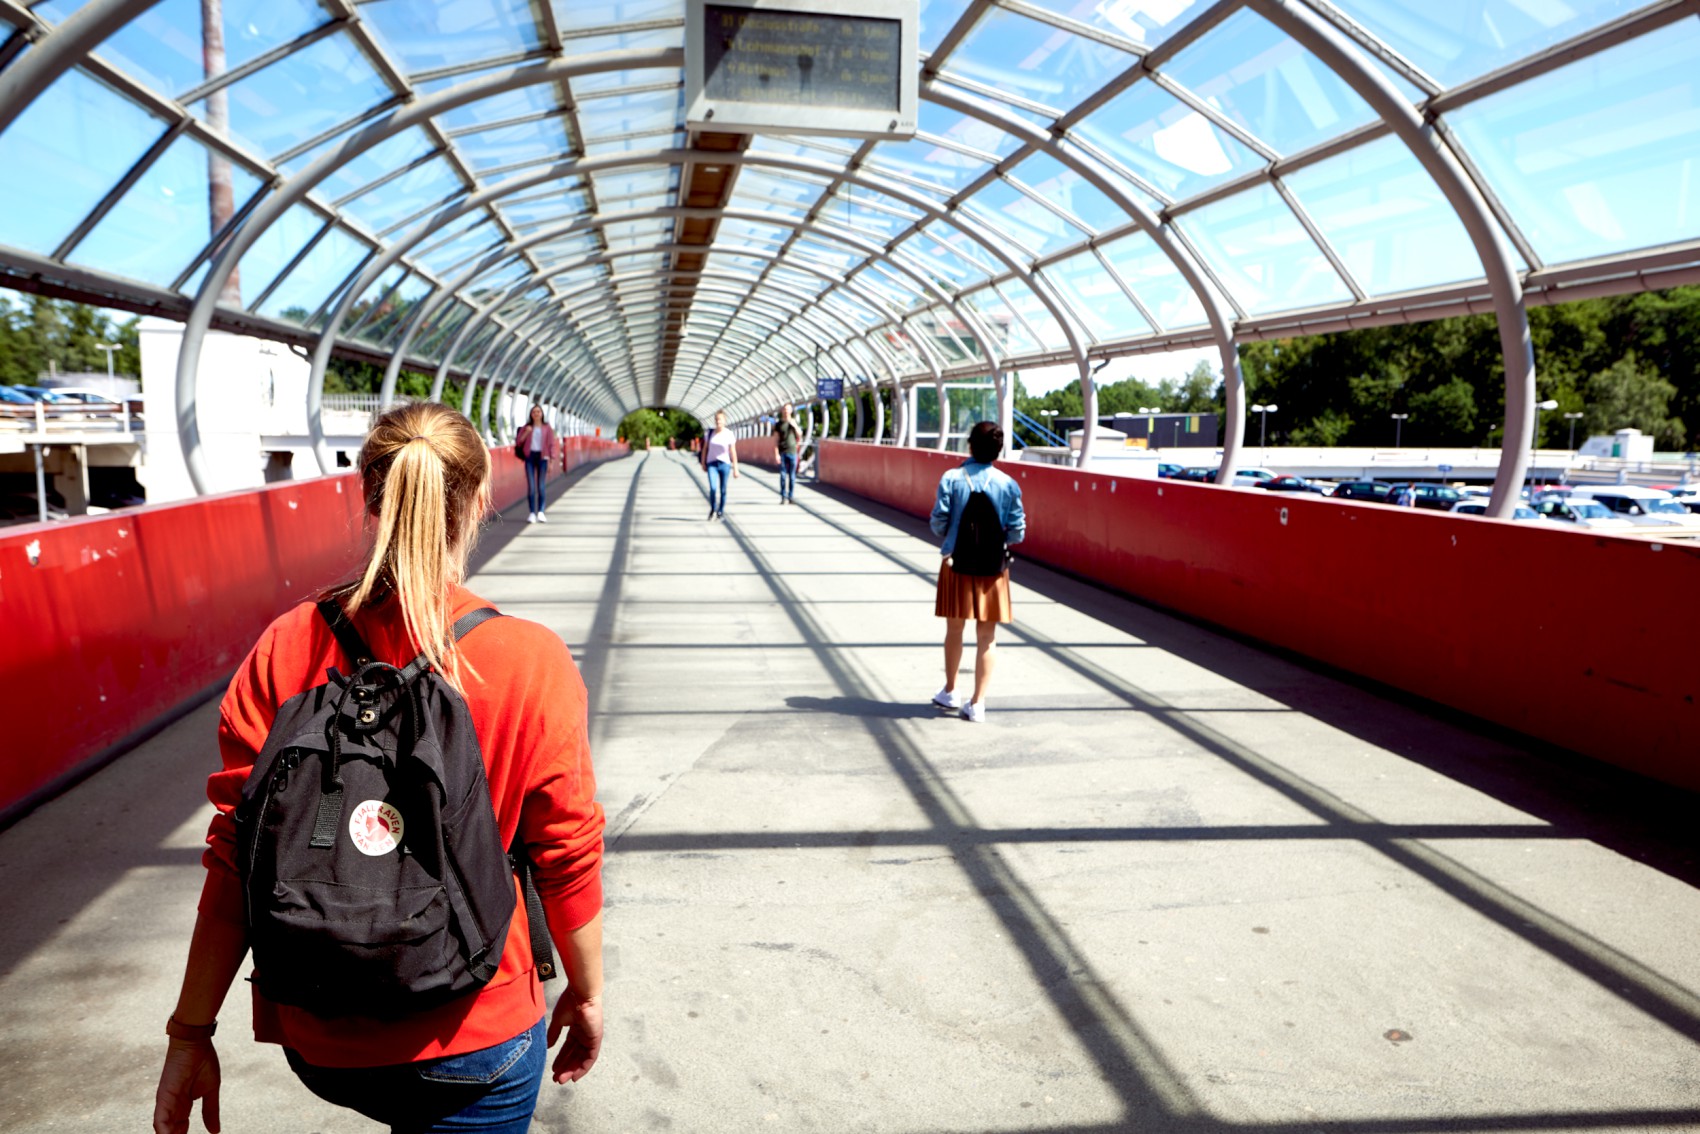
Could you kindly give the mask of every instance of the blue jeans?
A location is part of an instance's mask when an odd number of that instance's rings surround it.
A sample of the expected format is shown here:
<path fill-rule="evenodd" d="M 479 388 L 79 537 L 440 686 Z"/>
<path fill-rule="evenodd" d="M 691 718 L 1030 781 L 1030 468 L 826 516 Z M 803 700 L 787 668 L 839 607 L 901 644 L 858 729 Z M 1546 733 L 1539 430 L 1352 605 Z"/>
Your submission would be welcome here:
<path fill-rule="evenodd" d="M 317 1096 L 390 1126 L 393 1134 L 444 1134 L 475 1131 L 484 1134 L 526 1134 L 530 1127 L 547 1059 L 546 1022 L 541 1019 L 532 1028 L 503 1043 L 469 1053 L 415 1063 L 366 1068 L 323 1068 L 308 1064 L 294 1051 L 285 1049 L 290 1065 L 302 1082 Z"/>
<path fill-rule="evenodd" d="M 798 453 L 780 453 L 780 465 L 779 490 L 782 499 L 791 499 L 794 494 L 798 457 Z"/>
<path fill-rule="evenodd" d="M 545 507 L 545 485 L 547 477 L 547 457 L 542 453 L 527 453 L 526 462 L 528 512 L 542 512 Z"/>
<path fill-rule="evenodd" d="M 710 513 L 723 516 L 728 493 L 731 465 L 726 461 L 715 461 L 708 464 L 707 473 Z"/>

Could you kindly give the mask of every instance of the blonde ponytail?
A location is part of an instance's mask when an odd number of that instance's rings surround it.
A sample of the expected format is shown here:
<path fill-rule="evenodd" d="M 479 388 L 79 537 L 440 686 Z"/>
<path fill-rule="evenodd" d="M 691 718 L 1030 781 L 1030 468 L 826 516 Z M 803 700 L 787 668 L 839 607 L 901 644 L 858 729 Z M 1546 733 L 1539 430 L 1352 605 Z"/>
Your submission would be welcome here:
<path fill-rule="evenodd" d="M 471 423 L 460 413 L 436 403 L 415 403 L 392 409 L 376 421 L 361 450 L 360 466 L 367 511 L 376 526 L 373 545 L 360 579 L 331 592 L 351 618 L 364 606 L 395 596 L 408 634 L 433 666 L 455 689 L 464 691 L 461 660 L 452 637 L 450 602 L 452 588 L 461 581 L 477 526 L 489 509 L 489 455 Z"/>

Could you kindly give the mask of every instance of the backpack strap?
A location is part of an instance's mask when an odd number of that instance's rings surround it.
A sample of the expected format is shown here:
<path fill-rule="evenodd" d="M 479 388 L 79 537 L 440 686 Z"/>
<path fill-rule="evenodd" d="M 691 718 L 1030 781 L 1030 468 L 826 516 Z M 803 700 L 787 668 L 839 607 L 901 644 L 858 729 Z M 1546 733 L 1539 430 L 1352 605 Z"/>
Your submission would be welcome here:
<path fill-rule="evenodd" d="M 318 611 L 328 625 L 342 650 L 357 670 L 372 661 L 372 652 L 347 616 L 339 601 L 327 597 L 316 604 Z"/>
<path fill-rule="evenodd" d="M 535 969 L 542 981 L 552 980 L 557 974 L 547 923 L 540 896 L 536 888 L 533 876 L 534 865 L 517 834 L 509 855 L 513 869 L 519 878 L 527 916 L 531 949 Z"/>
<path fill-rule="evenodd" d="M 503 616 L 496 609 L 489 607 L 474 609 L 455 622 L 451 631 L 453 640 L 458 642 L 474 629 L 485 622 Z M 425 672 L 431 664 L 423 653 L 401 670 L 401 679 L 403 683 L 409 683 Z"/>

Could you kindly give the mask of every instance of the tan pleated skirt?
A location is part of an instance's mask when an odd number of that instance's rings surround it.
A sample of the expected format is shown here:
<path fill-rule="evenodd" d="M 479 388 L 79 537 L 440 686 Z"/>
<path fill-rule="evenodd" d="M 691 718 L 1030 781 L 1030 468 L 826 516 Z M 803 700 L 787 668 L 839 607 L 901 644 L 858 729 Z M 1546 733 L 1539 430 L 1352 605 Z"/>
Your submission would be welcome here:
<path fill-rule="evenodd" d="M 963 618 L 971 621 L 1006 623 L 1012 621 L 1012 605 L 1010 595 L 1008 570 L 996 577 L 958 575 L 952 570 L 950 558 L 941 560 L 936 592 L 935 615 L 944 618 Z"/>

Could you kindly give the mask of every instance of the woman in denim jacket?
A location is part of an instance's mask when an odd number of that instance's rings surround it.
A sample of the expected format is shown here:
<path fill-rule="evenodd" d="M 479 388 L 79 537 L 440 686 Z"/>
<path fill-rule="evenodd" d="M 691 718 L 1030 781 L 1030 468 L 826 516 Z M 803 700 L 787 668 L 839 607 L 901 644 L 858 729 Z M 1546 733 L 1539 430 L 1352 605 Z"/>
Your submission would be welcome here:
<path fill-rule="evenodd" d="M 930 522 L 932 531 L 943 538 L 934 614 L 947 620 L 944 648 L 945 685 L 932 699 L 938 707 L 958 710 L 962 719 L 982 724 L 985 717 L 985 695 L 994 666 L 993 650 L 997 623 L 1012 621 L 1008 569 L 995 576 L 964 575 L 953 571 L 952 558 L 964 509 L 974 491 L 984 491 L 998 512 L 1006 548 L 1022 541 L 1026 532 L 1020 485 L 992 464 L 1003 449 L 1004 433 L 996 423 L 983 421 L 972 427 L 968 439 L 970 459 L 942 476 Z M 965 623 L 971 618 L 976 624 L 975 684 L 972 698 L 966 702 L 954 691 L 962 656 Z"/>

